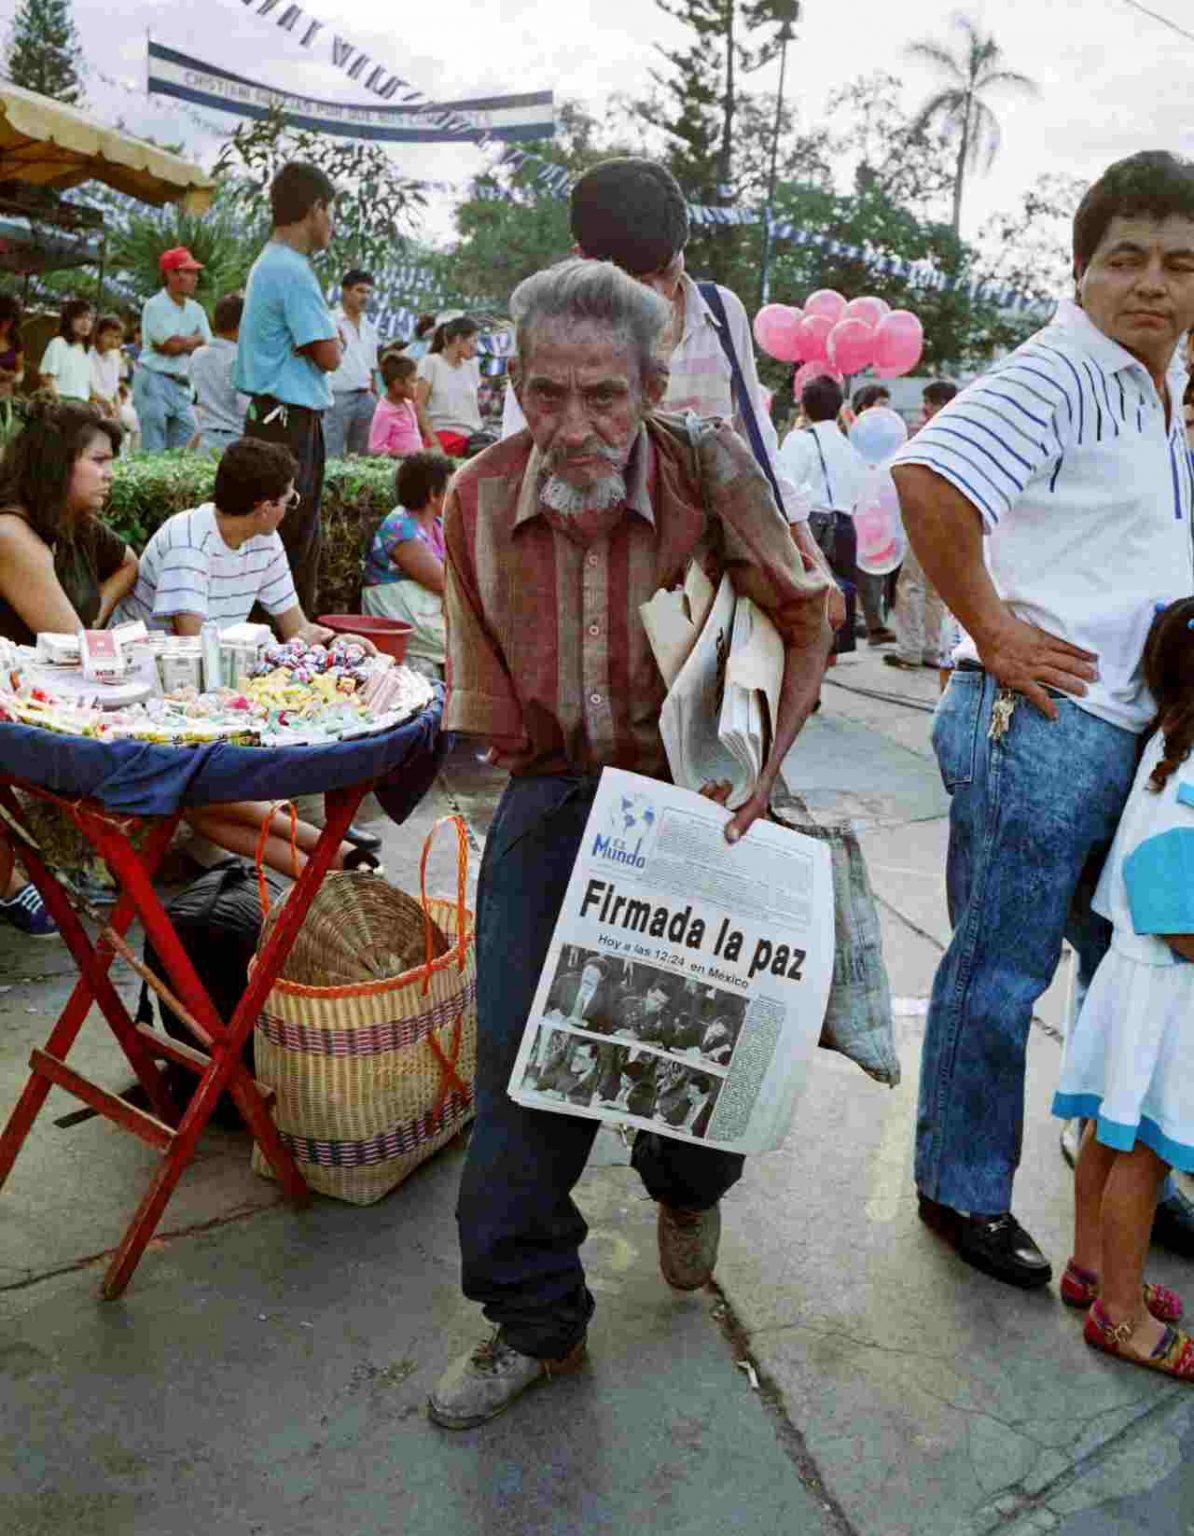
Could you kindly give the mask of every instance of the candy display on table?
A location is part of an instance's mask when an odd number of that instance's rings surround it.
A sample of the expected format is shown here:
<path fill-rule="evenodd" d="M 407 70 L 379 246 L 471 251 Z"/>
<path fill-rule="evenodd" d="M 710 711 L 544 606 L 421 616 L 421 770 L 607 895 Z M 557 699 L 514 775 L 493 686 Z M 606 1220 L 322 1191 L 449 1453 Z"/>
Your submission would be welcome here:
<path fill-rule="evenodd" d="M 435 692 L 426 678 L 345 638 L 326 646 L 298 641 L 261 643 L 264 626 L 242 625 L 214 636 L 180 637 L 151 634 L 116 645 L 118 682 L 108 684 L 85 677 L 79 662 L 87 639 L 78 636 L 73 671 L 65 658 L 67 636 L 39 636 L 37 649 L 0 641 L 0 719 L 96 739 L 130 739 L 163 744 L 192 745 L 221 741 L 260 747 L 317 744 L 378 733 L 400 724 L 430 704 Z M 218 664 L 219 678 L 216 686 L 205 685 Z"/>

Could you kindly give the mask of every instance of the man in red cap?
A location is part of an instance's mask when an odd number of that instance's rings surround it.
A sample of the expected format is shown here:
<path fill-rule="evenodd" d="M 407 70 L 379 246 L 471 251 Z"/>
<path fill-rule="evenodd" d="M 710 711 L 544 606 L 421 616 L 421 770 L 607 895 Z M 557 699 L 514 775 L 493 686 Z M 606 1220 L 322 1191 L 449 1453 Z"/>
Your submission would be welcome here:
<path fill-rule="evenodd" d="M 202 266 L 184 246 L 163 251 L 158 263 L 166 286 L 145 303 L 142 313 L 142 350 L 134 382 L 134 399 L 141 426 L 143 449 L 152 452 L 185 446 L 197 432 L 189 377 L 191 353 L 212 341 L 208 317 L 193 295 Z"/>

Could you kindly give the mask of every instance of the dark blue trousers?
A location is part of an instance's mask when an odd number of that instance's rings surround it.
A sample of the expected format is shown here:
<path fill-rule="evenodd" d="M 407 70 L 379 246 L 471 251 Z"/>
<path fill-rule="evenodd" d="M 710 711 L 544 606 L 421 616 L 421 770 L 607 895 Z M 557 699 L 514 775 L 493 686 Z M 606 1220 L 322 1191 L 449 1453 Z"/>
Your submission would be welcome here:
<path fill-rule="evenodd" d="M 476 1115 L 457 1206 L 464 1294 L 479 1303 L 513 1349 L 540 1358 L 560 1358 L 580 1339 L 595 1308 L 578 1254 L 589 1229 L 570 1195 L 585 1167 L 599 1121 L 525 1108 L 508 1098 L 507 1085 L 596 787 L 596 779 L 544 776 L 511 779 L 487 838 L 477 901 L 478 1031 Z M 640 1131 L 631 1158 L 651 1198 L 679 1208 L 697 1210 L 711 1208 L 741 1175 L 743 1157 Z"/>

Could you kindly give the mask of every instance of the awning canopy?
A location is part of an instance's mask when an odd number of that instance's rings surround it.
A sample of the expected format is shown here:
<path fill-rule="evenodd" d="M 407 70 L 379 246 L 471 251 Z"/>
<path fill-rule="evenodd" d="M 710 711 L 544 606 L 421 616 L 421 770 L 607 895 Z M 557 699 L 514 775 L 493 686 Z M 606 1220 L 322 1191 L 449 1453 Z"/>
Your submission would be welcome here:
<path fill-rule="evenodd" d="M 187 212 L 204 213 L 210 202 L 214 185 L 207 175 L 181 157 L 98 122 L 80 110 L 0 80 L 0 181 L 19 181 L 59 192 L 95 180 L 151 204 L 181 203 Z"/>

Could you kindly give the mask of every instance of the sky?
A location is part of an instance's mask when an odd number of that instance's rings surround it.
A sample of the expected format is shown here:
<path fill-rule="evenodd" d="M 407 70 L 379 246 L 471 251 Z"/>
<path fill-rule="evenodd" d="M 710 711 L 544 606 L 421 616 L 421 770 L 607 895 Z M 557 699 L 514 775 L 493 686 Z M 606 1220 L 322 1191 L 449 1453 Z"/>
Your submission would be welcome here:
<path fill-rule="evenodd" d="M 217 145 L 174 100 L 145 97 L 146 37 L 265 83 L 336 101 L 368 102 L 371 98 L 332 64 L 331 36 L 337 32 L 437 101 L 544 88 L 579 101 L 600 120 L 609 111 L 612 94 L 641 95 L 660 61 L 654 45 L 683 42 L 683 30 L 647 0 L 440 0 L 409 6 L 389 0 L 299 0 L 325 27 L 308 50 L 273 23 L 286 1 L 264 18 L 242 0 L 195 0 L 168 8 L 148 0 L 73 0 L 86 61 L 89 102 L 98 115 L 160 138 L 184 140 L 201 163 L 210 163 Z M 1036 79 L 1040 97 L 997 105 L 1003 128 L 1003 145 L 991 174 L 971 181 L 962 232 L 972 236 L 993 212 L 1014 208 L 1040 173 L 1057 170 L 1091 180 L 1108 162 L 1142 148 L 1165 147 L 1194 154 L 1194 111 L 1189 107 L 1194 45 L 1120 0 L 975 0 L 966 8 L 1000 44 L 1008 67 Z M 797 37 L 789 52 L 786 97 L 805 125 L 814 124 L 834 90 L 859 75 L 886 68 L 902 77 L 908 107 L 916 106 L 934 87 L 932 71 L 903 55 L 908 40 L 946 38 L 958 0 L 912 0 L 851 10 L 826 0 L 805 0 Z M 470 145 L 393 147 L 404 172 L 420 178 L 463 184 L 491 158 Z M 450 198 L 440 196 L 429 211 L 425 234 L 440 240 L 450 234 Z M 1147 0 L 1149 7 L 1184 25 L 1189 0 Z M 774 93 L 779 69 L 774 65 L 748 78 L 748 88 Z M 237 119 L 203 109 L 204 119 L 228 133 Z M 10 18 L 17 0 L 0 0 L 0 18 Z"/>

